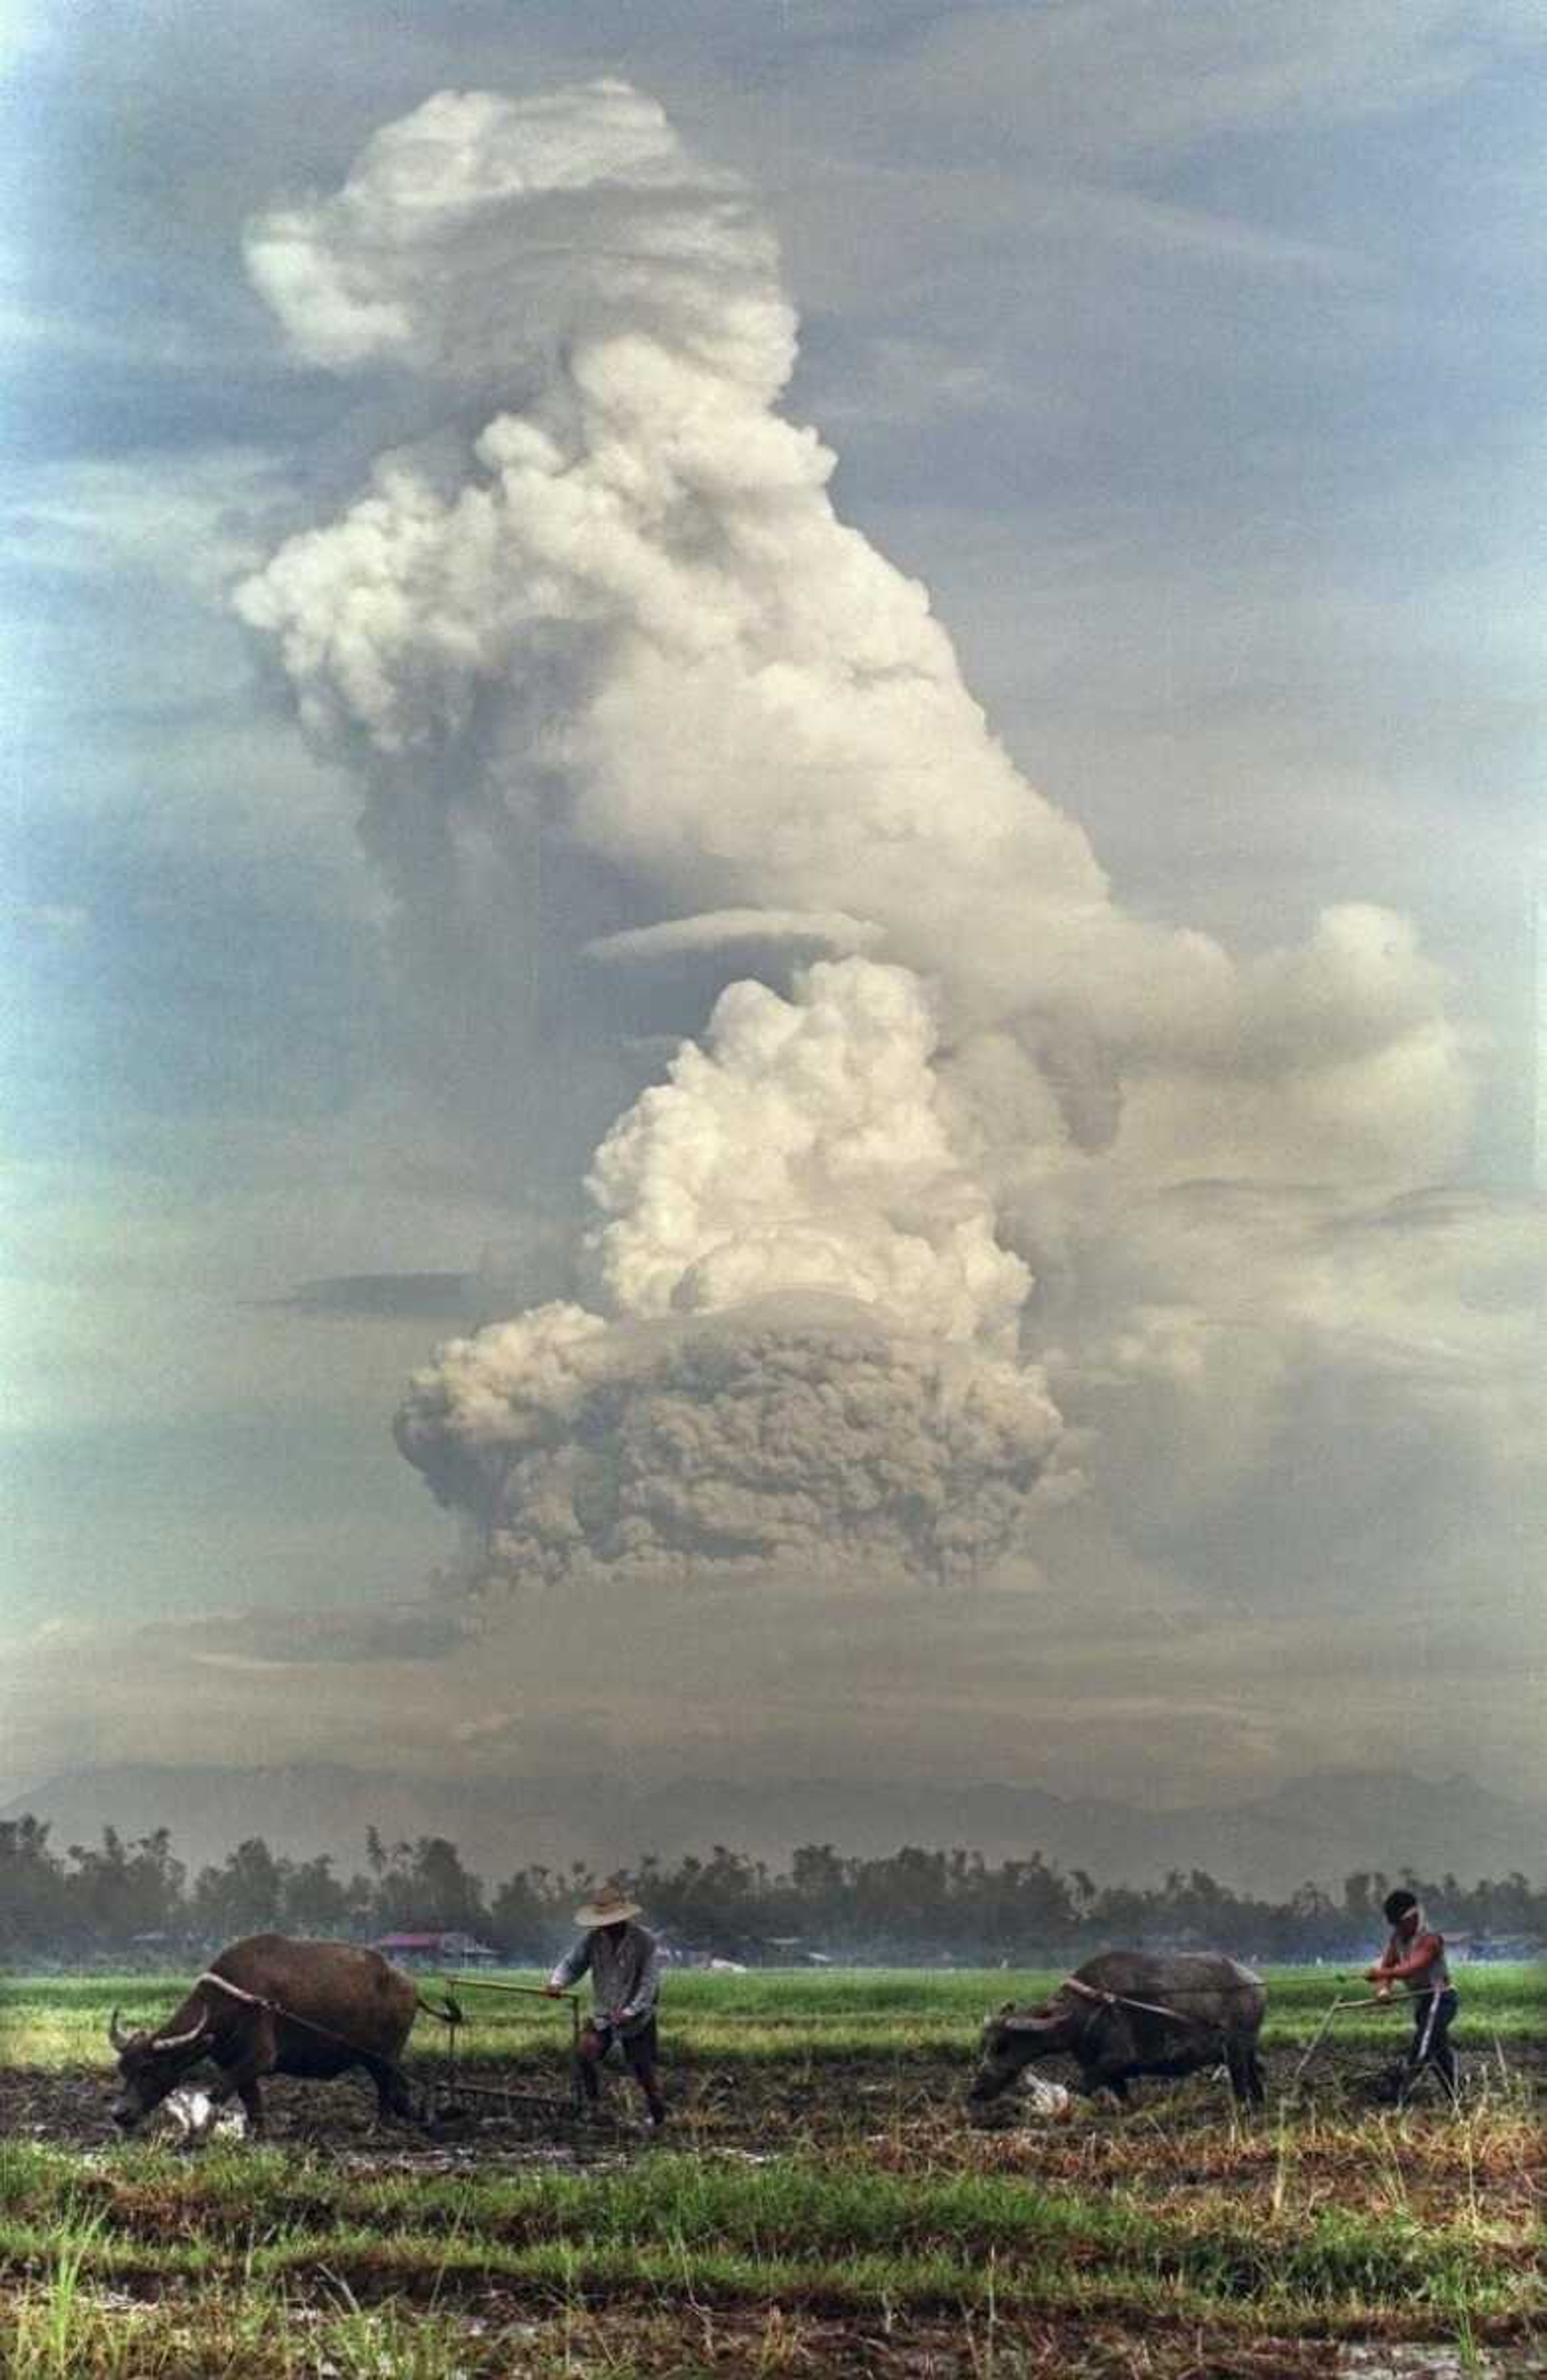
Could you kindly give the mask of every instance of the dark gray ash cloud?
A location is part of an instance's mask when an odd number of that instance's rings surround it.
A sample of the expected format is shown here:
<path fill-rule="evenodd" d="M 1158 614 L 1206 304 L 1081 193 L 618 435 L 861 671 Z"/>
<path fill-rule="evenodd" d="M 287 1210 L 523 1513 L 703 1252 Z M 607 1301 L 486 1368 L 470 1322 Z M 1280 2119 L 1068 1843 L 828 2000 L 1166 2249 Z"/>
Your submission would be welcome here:
<path fill-rule="evenodd" d="M 1075 1492 L 1079 1481 L 1062 1451 L 1063 1427 L 1038 1372 L 927 1339 L 907 1339 L 854 1301 L 786 1296 L 699 1319 L 602 1325 L 575 1308 L 552 1307 L 441 1349 L 435 1366 L 419 1376 L 396 1422 L 398 1443 L 445 1504 L 474 1518 L 478 1543 L 468 1566 L 474 1589 L 602 1576 L 691 1575 L 703 1565 L 762 1567 L 793 1560 L 830 1575 L 895 1567 L 934 1577 L 976 1572 L 1030 1539 L 1037 1512 Z"/>

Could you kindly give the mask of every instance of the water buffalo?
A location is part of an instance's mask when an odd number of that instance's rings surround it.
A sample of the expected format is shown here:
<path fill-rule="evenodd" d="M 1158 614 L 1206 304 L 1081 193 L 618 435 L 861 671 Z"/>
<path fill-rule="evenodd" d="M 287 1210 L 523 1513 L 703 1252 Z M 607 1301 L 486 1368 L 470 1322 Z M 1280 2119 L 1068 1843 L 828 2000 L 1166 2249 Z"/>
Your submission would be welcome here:
<path fill-rule="evenodd" d="M 418 2008 L 443 2014 L 420 1997 L 413 1982 L 375 1951 L 343 1943 L 264 1934 L 244 1938 L 220 1951 L 173 2015 L 155 2029 L 125 2034 L 114 2010 L 108 2035 L 118 2055 L 119 2095 L 112 2111 L 116 2124 L 131 2131 L 204 2058 L 219 2068 L 223 2082 L 211 2095 L 218 2104 L 238 2094 L 254 2131 L 263 2125 L 259 2078 L 273 2073 L 323 2079 L 362 2067 L 376 2085 L 380 2114 L 412 2121 L 412 2107 L 399 2061 Z"/>
<path fill-rule="evenodd" d="M 1057 2053 L 1072 2056 L 1079 2069 L 1079 2087 L 1089 2094 L 1105 2086 L 1125 2101 L 1131 2076 L 1174 2076 L 1224 2063 L 1236 2096 L 1256 2106 L 1262 2102 L 1265 2084 L 1256 2046 L 1265 2007 L 1264 1986 L 1251 1970 L 1219 1953 L 1117 1951 L 1102 1953 L 1085 1963 L 1039 2009 L 1017 2010 L 1011 2002 L 984 2024 L 982 2058 L 968 2092 L 968 2106 L 978 2109 L 995 2100 L 1030 2061 Z"/>

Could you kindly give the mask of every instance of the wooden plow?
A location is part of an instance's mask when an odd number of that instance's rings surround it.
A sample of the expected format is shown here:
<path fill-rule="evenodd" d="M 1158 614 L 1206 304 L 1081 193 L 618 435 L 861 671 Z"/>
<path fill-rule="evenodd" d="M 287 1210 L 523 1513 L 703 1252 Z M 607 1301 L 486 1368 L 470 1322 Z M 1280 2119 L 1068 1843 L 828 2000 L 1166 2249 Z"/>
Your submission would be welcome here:
<path fill-rule="evenodd" d="M 1293 2071 L 1288 2087 L 1291 2093 L 1297 2088 L 1327 2036 L 1336 2016 L 1348 2011 L 1396 2005 L 1387 1994 L 1355 1998 L 1336 1997 L 1327 2007 L 1318 2028 Z"/>
<path fill-rule="evenodd" d="M 1407 2003 L 1387 1992 L 1369 1996 L 1335 1998 L 1328 2006 L 1312 2038 L 1293 2070 L 1287 2087 L 1289 2096 L 1297 2092 L 1309 2068 L 1322 2046 L 1337 2017 L 1349 2011 L 1379 2009 L 1407 2012 Z M 1435 2070 L 1425 2060 L 1410 2069 L 1405 2060 L 1392 2074 L 1397 2088 L 1397 2106 L 1408 2105 L 1414 2090 L 1435 2080 Z M 1501 2070 L 1507 2074 L 1501 2047 L 1499 2051 Z M 1427 2051 L 1429 2034 L 1426 2029 L 1423 2047 Z M 1434 2021 L 1431 2012 L 1430 2028 Z"/>
<path fill-rule="evenodd" d="M 471 2082 L 458 2067 L 457 2058 L 457 2021 L 451 2024 L 442 2076 L 426 2087 L 426 2115 L 432 2122 L 476 2110 L 467 2107 L 468 2100 L 484 2104 L 495 2114 L 510 2118 L 523 2111 L 540 2111 L 553 2121 L 579 2123 L 584 2111 L 579 2059 L 580 2017 L 579 1994 L 569 1991 L 552 1995 L 541 1987 L 500 1982 L 481 1975 L 460 1973 L 442 1978 L 453 2008 L 457 2006 L 456 1993 L 469 1988 L 542 1999 L 555 2008 L 568 2007 L 571 2033 L 567 2093 L 562 2094 L 521 2089 L 505 2082 Z"/>

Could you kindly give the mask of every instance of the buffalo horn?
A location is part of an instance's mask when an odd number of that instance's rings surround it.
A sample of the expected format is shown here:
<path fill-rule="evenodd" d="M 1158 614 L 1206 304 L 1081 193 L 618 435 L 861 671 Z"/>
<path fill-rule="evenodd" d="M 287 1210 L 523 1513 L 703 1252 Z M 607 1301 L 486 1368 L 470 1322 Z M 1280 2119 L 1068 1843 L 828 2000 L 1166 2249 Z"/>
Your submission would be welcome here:
<path fill-rule="evenodd" d="M 160 2034 L 154 2036 L 152 2046 L 159 2051 L 189 2046 L 203 2037 L 211 2029 L 208 2014 L 201 2010 L 199 2021 L 189 2030 L 177 2034 Z"/>
<path fill-rule="evenodd" d="M 118 2009 L 115 2007 L 111 2012 L 108 2029 L 108 2036 L 112 2046 L 120 2053 L 133 2036 L 124 2031 L 120 2024 Z"/>

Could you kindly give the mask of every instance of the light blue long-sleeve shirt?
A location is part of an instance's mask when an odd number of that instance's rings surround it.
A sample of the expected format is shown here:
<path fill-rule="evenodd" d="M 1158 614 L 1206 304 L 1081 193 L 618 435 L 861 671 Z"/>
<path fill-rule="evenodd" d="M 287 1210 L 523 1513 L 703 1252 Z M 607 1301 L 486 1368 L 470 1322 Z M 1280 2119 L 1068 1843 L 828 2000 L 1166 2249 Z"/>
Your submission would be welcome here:
<path fill-rule="evenodd" d="M 618 2016 L 618 2032 L 626 2037 L 641 2031 L 655 2012 L 660 1988 L 661 1954 L 654 1937 L 640 1925 L 630 1921 L 615 1941 L 601 1927 L 584 1933 L 554 1968 L 549 1980 L 555 1988 L 569 1989 L 590 1970 L 595 2008 L 599 2014 Z"/>

